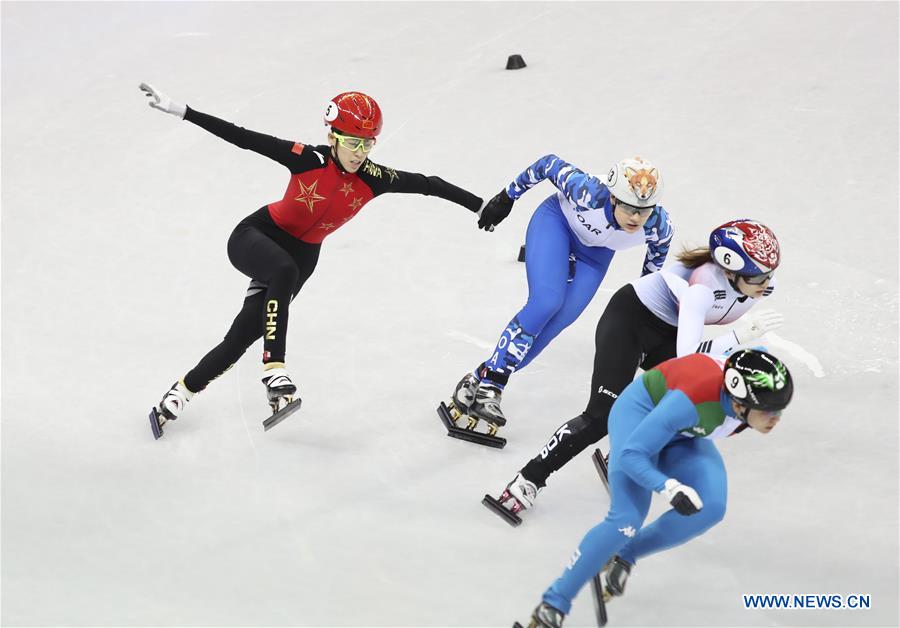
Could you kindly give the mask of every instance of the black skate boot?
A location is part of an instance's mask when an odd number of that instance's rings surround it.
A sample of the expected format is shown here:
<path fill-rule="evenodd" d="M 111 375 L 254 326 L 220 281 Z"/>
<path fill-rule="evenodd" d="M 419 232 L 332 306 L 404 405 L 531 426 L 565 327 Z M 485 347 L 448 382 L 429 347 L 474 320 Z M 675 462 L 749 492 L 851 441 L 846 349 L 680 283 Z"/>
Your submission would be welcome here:
<path fill-rule="evenodd" d="M 606 604 L 613 598 L 624 594 L 625 584 L 630 573 L 632 565 L 618 556 L 613 556 L 598 573 L 594 575 L 591 582 L 597 625 L 601 627 L 606 626 L 608 619 Z M 603 580 L 604 574 L 606 579 L 605 584 Z M 598 449 L 597 455 L 601 454 Z"/>
<path fill-rule="evenodd" d="M 476 390 L 474 400 L 469 409 L 469 416 L 478 420 L 483 420 L 490 426 L 494 426 L 494 432 L 498 428 L 506 425 L 506 419 L 501 409 L 500 404 L 502 397 L 502 390 L 495 385 L 487 381 L 482 381 Z"/>
<path fill-rule="evenodd" d="M 565 614 L 543 601 L 533 612 L 529 623 L 528 628 L 561 628 L 565 617 Z"/>
<path fill-rule="evenodd" d="M 448 436 L 493 447 L 500 448 L 505 446 L 507 440 L 496 436 L 497 428 L 505 423 L 505 419 L 500 411 L 501 423 L 488 423 L 486 432 L 476 430 L 480 419 L 472 414 L 474 408 L 478 406 L 478 391 L 485 385 L 480 383 L 475 373 L 467 373 L 458 383 L 448 404 L 441 402 L 437 411 L 448 432 Z M 464 421 L 464 427 L 459 426 Z M 492 390 L 498 390 L 491 386 Z"/>
<path fill-rule="evenodd" d="M 608 602 L 612 597 L 616 597 L 624 595 L 626 583 L 631 571 L 633 565 L 616 555 L 611 559 L 607 565 L 605 582 L 604 601 Z"/>
<path fill-rule="evenodd" d="M 474 400 L 479 381 L 474 373 L 468 373 L 458 382 L 451 399 L 451 407 L 455 407 L 460 415 L 467 415 L 470 407 Z"/>

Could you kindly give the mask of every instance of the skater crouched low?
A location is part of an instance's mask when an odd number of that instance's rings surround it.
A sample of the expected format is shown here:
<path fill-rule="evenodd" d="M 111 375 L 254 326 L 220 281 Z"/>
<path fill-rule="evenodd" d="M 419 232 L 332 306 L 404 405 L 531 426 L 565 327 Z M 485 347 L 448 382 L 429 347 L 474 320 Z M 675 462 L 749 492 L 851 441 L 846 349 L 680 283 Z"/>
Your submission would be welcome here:
<path fill-rule="evenodd" d="M 609 422 L 611 447 L 609 473 L 611 503 L 607 517 L 584 536 L 564 573 L 544 592 L 542 602 L 532 617 L 531 626 L 560 627 L 578 592 L 602 570 L 605 577 L 600 604 L 624 593 L 626 582 L 636 562 L 643 557 L 681 545 L 709 530 L 724 518 L 727 490 L 725 467 L 712 439 L 733 435 L 749 428 L 764 434 L 772 432 L 793 395 L 793 381 L 784 363 L 764 351 L 743 349 L 722 360 L 697 353 L 663 362 L 628 385 L 613 405 Z M 653 492 L 662 494 L 672 507 L 651 524 L 644 525 Z"/>

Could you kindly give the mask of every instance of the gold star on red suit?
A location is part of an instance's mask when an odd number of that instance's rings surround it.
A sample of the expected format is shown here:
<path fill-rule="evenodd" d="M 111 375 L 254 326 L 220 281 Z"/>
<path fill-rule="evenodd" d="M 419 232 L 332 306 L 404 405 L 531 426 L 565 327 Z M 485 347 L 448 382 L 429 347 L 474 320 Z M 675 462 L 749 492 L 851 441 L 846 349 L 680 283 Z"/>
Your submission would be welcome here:
<path fill-rule="evenodd" d="M 325 200 L 326 197 L 319 195 L 316 190 L 318 182 L 318 179 L 308 187 L 304 185 L 302 181 L 297 180 L 302 193 L 293 200 L 306 204 L 312 214 L 313 212 L 314 204 L 322 200 Z"/>
<path fill-rule="evenodd" d="M 361 207 L 362 203 L 362 197 L 357 197 L 350 203 L 350 207 L 352 211 L 356 211 Z"/>

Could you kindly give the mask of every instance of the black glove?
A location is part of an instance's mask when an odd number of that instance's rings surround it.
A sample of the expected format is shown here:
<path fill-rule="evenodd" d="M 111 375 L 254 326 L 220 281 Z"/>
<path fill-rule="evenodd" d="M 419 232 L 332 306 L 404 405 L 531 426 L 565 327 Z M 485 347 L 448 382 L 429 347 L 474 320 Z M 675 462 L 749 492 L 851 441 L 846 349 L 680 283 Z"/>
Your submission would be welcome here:
<path fill-rule="evenodd" d="M 662 492 L 672 506 L 679 514 L 687 516 L 695 514 L 701 510 L 703 506 L 702 500 L 695 489 L 687 485 L 682 484 L 676 479 L 671 478 L 666 481 Z"/>
<path fill-rule="evenodd" d="M 494 226 L 498 225 L 504 219 L 508 216 L 512 208 L 514 202 L 503 189 L 487 203 L 481 211 L 478 223 L 478 228 L 492 231 Z"/>

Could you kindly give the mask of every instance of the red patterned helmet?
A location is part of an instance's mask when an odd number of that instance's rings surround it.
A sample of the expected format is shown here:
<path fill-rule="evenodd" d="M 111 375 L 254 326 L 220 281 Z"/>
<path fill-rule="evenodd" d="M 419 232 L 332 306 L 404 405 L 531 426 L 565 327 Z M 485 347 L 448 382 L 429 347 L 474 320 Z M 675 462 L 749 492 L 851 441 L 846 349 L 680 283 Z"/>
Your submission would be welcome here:
<path fill-rule="evenodd" d="M 739 275 L 748 276 L 766 274 L 776 269 L 780 262 L 780 249 L 778 241 L 771 229 L 757 221 L 749 219 L 739 219 L 723 224 L 711 232 L 709 245 L 714 261 L 723 268 Z"/>
<path fill-rule="evenodd" d="M 328 102 L 325 112 L 324 121 L 326 126 L 330 126 L 341 133 L 363 138 L 374 138 L 381 132 L 382 124 L 382 116 L 380 108 L 374 99 L 360 92 L 345 92 L 336 96 Z"/>

